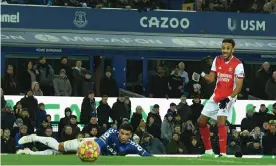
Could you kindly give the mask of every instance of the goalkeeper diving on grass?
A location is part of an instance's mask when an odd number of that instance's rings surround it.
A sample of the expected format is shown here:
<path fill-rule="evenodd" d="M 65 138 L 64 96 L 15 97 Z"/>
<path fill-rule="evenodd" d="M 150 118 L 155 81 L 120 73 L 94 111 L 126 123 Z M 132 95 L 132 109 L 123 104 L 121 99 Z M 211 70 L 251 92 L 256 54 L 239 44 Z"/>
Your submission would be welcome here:
<path fill-rule="evenodd" d="M 125 123 L 121 125 L 119 130 L 112 128 L 105 132 L 101 137 L 97 138 L 84 138 L 71 140 L 63 142 L 57 142 L 54 138 L 48 137 L 43 137 L 34 135 L 24 136 L 19 140 L 19 144 L 24 144 L 34 142 L 39 142 L 51 148 L 47 150 L 35 152 L 28 149 L 20 150 L 16 153 L 19 154 L 42 155 L 51 155 L 63 153 L 68 152 L 77 152 L 78 147 L 80 146 L 82 141 L 94 140 L 99 146 L 101 151 L 101 155 L 109 155 L 122 156 L 130 154 L 137 154 L 141 156 L 152 156 L 138 144 L 131 140 L 133 129 L 130 123 Z"/>

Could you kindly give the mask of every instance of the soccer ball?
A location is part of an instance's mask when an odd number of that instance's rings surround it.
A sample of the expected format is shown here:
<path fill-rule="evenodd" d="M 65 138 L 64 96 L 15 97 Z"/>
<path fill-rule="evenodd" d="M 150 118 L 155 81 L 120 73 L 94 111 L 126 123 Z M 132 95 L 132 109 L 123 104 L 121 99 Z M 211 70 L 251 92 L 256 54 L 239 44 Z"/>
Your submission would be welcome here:
<path fill-rule="evenodd" d="M 87 141 L 83 141 L 79 147 L 78 146 L 77 154 L 79 158 L 83 161 L 89 161 L 91 162 L 96 161 L 100 154 L 100 149 L 98 145 L 95 141 L 91 140 Z"/>

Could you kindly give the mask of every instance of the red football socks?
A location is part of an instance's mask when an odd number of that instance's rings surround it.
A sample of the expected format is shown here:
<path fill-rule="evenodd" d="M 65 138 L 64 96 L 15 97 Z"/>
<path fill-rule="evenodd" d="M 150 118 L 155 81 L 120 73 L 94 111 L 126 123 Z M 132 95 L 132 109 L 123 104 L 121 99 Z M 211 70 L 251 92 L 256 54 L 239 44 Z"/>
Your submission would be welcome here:
<path fill-rule="evenodd" d="M 212 150 L 212 147 L 210 139 L 210 132 L 208 126 L 206 125 L 205 127 L 199 128 L 200 130 L 201 138 L 203 142 L 205 149 L 206 150 Z"/>
<path fill-rule="evenodd" d="M 226 154 L 227 144 L 227 131 L 225 125 L 220 125 L 219 127 L 218 125 L 218 129 L 219 141 L 220 153 Z"/>

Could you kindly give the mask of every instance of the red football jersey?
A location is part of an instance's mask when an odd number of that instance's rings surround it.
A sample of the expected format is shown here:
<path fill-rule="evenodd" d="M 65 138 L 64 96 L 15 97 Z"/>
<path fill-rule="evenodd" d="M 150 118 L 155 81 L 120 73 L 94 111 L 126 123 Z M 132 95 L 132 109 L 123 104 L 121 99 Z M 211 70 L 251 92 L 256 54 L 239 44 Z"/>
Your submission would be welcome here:
<path fill-rule="evenodd" d="M 212 66 L 211 71 L 216 72 L 217 78 L 216 87 L 214 91 L 214 96 L 213 100 L 216 102 L 218 102 L 223 99 L 231 95 L 236 85 L 236 78 L 244 78 L 244 69 L 243 65 L 240 60 L 233 56 L 232 59 L 226 62 L 225 62 L 223 57 L 221 56 L 217 56 L 214 60 Z"/>

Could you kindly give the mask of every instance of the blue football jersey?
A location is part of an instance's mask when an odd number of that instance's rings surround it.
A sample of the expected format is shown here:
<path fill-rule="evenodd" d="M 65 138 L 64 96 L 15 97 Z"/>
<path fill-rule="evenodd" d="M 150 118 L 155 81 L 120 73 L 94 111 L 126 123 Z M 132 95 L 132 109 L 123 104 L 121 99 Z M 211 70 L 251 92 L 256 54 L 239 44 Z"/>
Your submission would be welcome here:
<path fill-rule="evenodd" d="M 98 144 L 101 150 L 102 155 L 112 155 L 123 156 L 129 154 L 138 154 L 141 156 L 152 156 L 138 144 L 131 140 L 127 143 L 121 143 L 119 140 L 119 133 L 117 129 L 111 128 L 109 130 L 104 133 L 101 137 L 95 140 Z"/>

